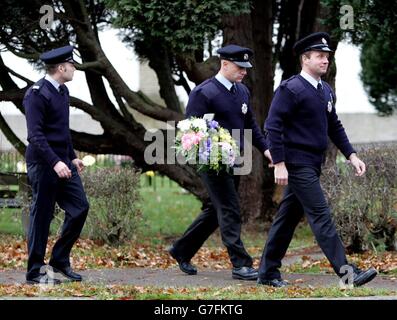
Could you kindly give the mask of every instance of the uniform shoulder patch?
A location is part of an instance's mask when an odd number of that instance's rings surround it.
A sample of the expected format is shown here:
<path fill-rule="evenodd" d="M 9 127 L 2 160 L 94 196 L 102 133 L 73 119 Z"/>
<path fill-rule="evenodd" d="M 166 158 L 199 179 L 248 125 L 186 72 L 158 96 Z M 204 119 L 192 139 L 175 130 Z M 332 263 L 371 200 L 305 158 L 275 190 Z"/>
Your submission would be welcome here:
<path fill-rule="evenodd" d="M 210 100 L 214 98 L 216 96 L 221 93 L 221 92 L 217 86 L 209 79 L 201 84 L 199 87 L 200 92 Z"/>
<path fill-rule="evenodd" d="M 42 96 L 46 99 L 49 100 L 51 95 L 48 89 L 45 84 L 44 78 L 41 79 L 33 84 L 31 88 L 33 93 L 34 92 Z"/>
<path fill-rule="evenodd" d="M 289 83 L 290 82 L 294 79 L 295 79 L 296 76 L 295 75 L 287 79 L 281 81 L 280 86 L 281 87 L 286 87 Z"/>

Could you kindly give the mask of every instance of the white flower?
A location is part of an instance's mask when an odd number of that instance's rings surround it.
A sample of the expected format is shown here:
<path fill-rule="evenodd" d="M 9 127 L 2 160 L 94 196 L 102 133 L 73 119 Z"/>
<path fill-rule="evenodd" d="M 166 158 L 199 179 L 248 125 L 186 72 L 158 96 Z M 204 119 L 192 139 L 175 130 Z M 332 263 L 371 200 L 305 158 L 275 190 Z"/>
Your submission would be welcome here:
<path fill-rule="evenodd" d="M 96 161 L 94 157 L 90 155 L 87 155 L 83 157 L 82 161 L 84 165 L 84 166 L 89 167 L 87 166 L 92 166 Z"/>
<path fill-rule="evenodd" d="M 205 120 L 203 119 L 197 118 L 199 119 L 194 119 L 192 122 L 192 126 L 196 128 L 201 131 L 206 132 L 207 130 L 207 124 Z"/>
<path fill-rule="evenodd" d="M 220 142 L 219 144 L 221 147 L 222 160 L 222 164 L 227 164 L 225 165 L 231 166 L 234 164 L 235 160 L 235 152 L 231 144 L 227 142 Z"/>
<path fill-rule="evenodd" d="M 189 119 L 184 119 L 186 120 L 182 120 L 178 122 L 177 127 L 179 129 L 183 132 L 188 131 L 190 129 L 191 123 Z"/>

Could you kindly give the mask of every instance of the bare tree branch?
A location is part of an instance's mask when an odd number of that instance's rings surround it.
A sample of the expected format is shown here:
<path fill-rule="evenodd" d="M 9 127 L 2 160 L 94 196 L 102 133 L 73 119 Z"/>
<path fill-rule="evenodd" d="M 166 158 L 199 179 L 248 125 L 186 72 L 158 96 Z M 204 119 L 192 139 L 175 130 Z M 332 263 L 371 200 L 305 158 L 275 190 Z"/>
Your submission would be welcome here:
<path fill-rule="evenodd" d="M 209 58 L 203 62 L 198 62 L 192 57 L 181 56 L 177 56 L 177 63 L 181 66 L 182 70 L 186 73 L 190 81 L 194 82 L 196 85 L 211 77 L 215 75 L 219 69 L 220 65 L 219 64 L 219 58 L 214 56 Z"/>
<path fill-rule="evenodd" d="M 71 130 L 72 139 L 74 148 L 78 150 L 95 154 L 122 154 L 125 152 L 122 147 L 118 149 L 111 137 L 104 135 L 97 135 L 80 132 L 75 131 Z"/>
<path fill-rule="evenodd" d="M 105 76 L 109 83 L 112 83 L 113 89 L 116 94 L 125 99 L 130 106 L 145 115 L 164 121 L 182 119 L 183 117 L 180 113 L 164 108 L 146 99 L 142 99 L 141 96 L 131 90 L 112 65 L 105 55 L 99 43 L 89 20 L 89 17 L 83 2 L 76 0 L 63 1 L 68 17 L 71 16 L 75 19 L 68 18 L 73 27 L 76 33 L 79 45 L 79 50 L 82 56 L 83 63 L 88 63 L 100 61 L 102 64 L 103 76 Z M 93 100 L 94 104 L 97 105 L 97 102 Z"/>
<path fill-rule="evenodd" d="M 34 83 L 33 81 L 19 74 L 13 70 L 8 67 L 6 67 L 9 73 L 10 73 L 16 77 L 26 82 L 28 86 L 33 85 Z"/>
<path fill-rule="evenodd" d="M 9 126 L 7 122 L 3 116 L 0 111 L 0 131 L 2 131 L 8 140 L 16 149 L 20 154 L 24 156 L 25 155 L 26 147 L 22 141 L 17 137 L 13 131 Z"/>

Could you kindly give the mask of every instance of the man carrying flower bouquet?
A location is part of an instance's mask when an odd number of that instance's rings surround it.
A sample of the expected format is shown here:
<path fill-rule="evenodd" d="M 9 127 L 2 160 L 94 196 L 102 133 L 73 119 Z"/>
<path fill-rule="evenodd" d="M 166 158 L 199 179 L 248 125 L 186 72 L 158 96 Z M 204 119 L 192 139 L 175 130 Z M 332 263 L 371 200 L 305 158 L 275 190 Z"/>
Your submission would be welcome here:
<path fill-rule="evenodd" d="M 203 210 L 182 236 L 173 245 L 169 250 L 172 257 L 176 259 L 181 270 L 190 275 L 197 274 L 197 269 L 189 262 L 207 239 L 219 226 L 223 243 L 226 247 L 233 267 L 232 277 L 236 279 L 249 280 L 257 280 L 258 272 L 252 266 L 253 262 L 251 257 L 247 252 L 240 237 L 241 231 L 241 223 L 238 191 L 239 177 L 227 171 L 209 170 L 199 173 L 211 199 L 203 205 Z M 235 45 L 228 45 L 218 50 L 221 61 L 221 66 L 217 75 L 208 79 L 191 91 L 186 111 L 186 118 L 201 118 L 206 114 L 214 114 L 214 119 L 222 128 L 226 129 L 231 133 L 233 129 L 240 130 L 240 141 L 237 141 L 242 151 L 244 142 L 243 129 L 252 129 L 253 144 L 271 161 L 270 153 L 267 146 L 265 137 L 257 124 L 252 110 L 250 106 L 250 96 L 248 88 L 241 82 L 247 73 L 246 69 L 252 67 L 249 60 L 253 54 L 252 50 Z"/>

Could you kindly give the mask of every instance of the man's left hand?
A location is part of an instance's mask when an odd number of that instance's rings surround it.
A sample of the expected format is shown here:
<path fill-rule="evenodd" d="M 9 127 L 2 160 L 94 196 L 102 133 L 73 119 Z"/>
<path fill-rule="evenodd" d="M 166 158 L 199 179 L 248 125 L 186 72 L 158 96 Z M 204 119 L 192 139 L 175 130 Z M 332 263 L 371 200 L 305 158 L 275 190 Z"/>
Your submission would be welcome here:
<path fill-rule="evenodd" d="M 353 153 L 349 156 L 349 160 L 351 164 L 352 164 L 356 171 L 356 176 L 361 176 L 365 173 L 366 169 L 365 163 L 359 159 L 355 153 Z"/>
<path fill-rule="evenodd" d="M 77 169 L 77 170 L 79 174 L 83 171 L 84 167 L 83 161 L 77 158 L 73 160 L 72 161 L 72 162 Z"/>
<path fill-rule="evenodd" d="M 268 165 L 269 168 L 275 167 L 274 166 L 271 155 L 269 149 L 265 150 L 264 153 L 265 157 L 271 162 Z"/>

